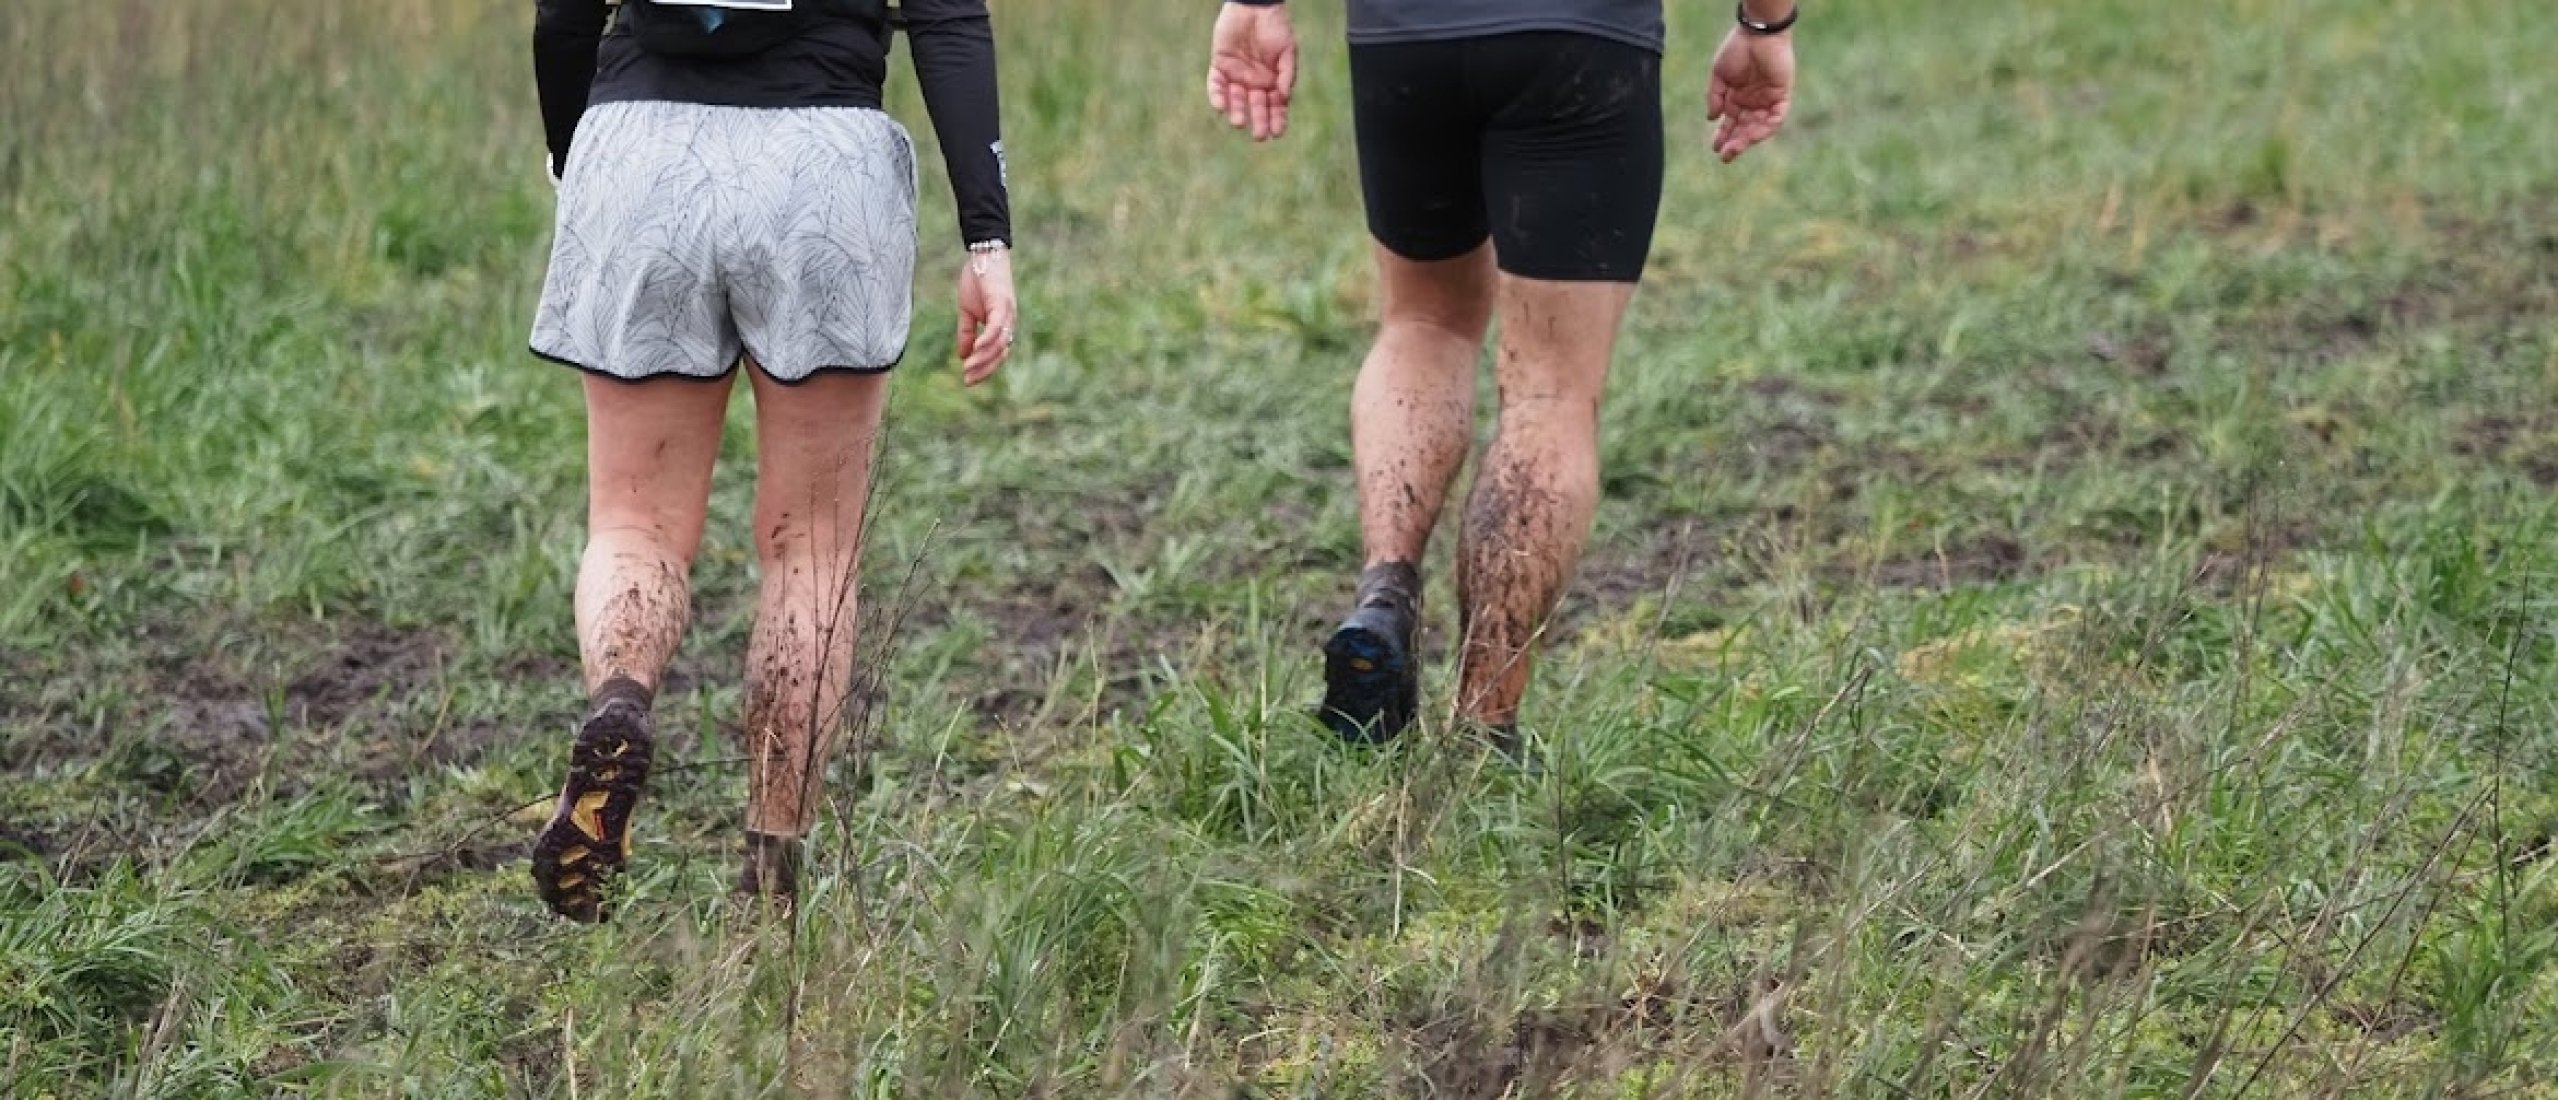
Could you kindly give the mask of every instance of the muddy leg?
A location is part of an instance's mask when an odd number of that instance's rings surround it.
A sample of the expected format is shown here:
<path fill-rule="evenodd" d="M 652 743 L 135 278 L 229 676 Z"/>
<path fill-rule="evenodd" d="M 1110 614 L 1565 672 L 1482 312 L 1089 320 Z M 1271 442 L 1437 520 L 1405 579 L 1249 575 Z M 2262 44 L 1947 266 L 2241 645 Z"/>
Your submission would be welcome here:
<path fill-rule="evenodd" d="M 1366 566 L 1420 562 L 1453 481 L 1471 450 L 1476 370 L 1492 308 L 1493 270 L 1488 246 L 1456 259 L 1423 264 L 1376 249 L 1382 281 L 1382 321 L 1378 337 L 1360 372 L 1353 394 L 1352 431 Z"/>
<path fill-rule="evenodd" d="M 1620 320 L 1633 292 L 1632 284 L 1533 280 L 1504 275 L 1500 281 L 1501 336 L 1496 368 L 1500 405 L 1495 438 L 1479 466 L 1468 503 L 1460 551 L 1459 580 L 1463 646 L 1458 716 L 1492 729 L 1512 728 L 1529 682 L 1533 652 L 1586 543 L 1599 492 L 1598 427 L 1599 404 Z"/>
<path fill-rule="evenodd" d="M 761 572 L 757 617 L 749 644 L 746 727 L 749 785 L 745 825 L 750 835 L 750 889 L 787 895 L 791 888 L 782 864 L 796 862 L 796 844 L 814 824 L 820 809 L 826 760 L 845 721 L 852 691 L 858 568 L 871 461 L 885 402 L 885 376 L 828 373 L 789 387 L 755 376 L 759 459 L 755 533 Z"/>
<path fill-rule="evenodd" d="M 689 617 L 689 567 L 702 537 L 711 479 L 730 383 L 666 380 L 632 384 L 589 376 L 585 381 L 589 418 L 589 532 L 575 590 L 575 610 L 585 686 L 590 696 L 617 677 L 653 691 L 680 641 Z"/>
<path fill-rule="evenodd" d="M 729 384 L 667 380 L 633 384 L 592 378 L 585 381 L 589 420 L 589 538 L 576 587 L 576 618 L 589 707 L 570 752 L 569 770 L 552 820 L 534 837 L 529 870 L 541 897 L 556 913 L 591 922 L 607 917 L 607 889 L 630 857 L 632 819 L 654 758 L 649 709 L 667 663 L 682 638 L 689 605 L 688 569 L 701 535 Z"/>
<path fill-rule="evenodd" d="M 1422 262 L 1403 259 L 1380 246 L 1376 253 L 1383 284 L 1381 329 L 1353 390 L 1352 428 L 1365 560 L 1352 612 L 1324 643 L 1326 693 L 1317 715 L 1336 734 L 1353 743 L 1375 743 L 1394 738 L 1410 725 L 1419 707 L 1417 645 L 1422 587 L 1419 566 L 1447 494 L 1471 447 L 1476 364 L 1490 313 L 1493 269 L 1488 245 L 1448 261 Z"/>

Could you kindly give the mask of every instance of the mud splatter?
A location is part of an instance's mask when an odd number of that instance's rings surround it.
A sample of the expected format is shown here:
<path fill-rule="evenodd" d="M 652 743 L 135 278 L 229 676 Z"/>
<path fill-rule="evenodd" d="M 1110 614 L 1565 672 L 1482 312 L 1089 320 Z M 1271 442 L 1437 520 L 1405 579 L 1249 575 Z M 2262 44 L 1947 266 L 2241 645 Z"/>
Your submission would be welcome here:
<path fill-rule="evenodd" d="M 856 564 L 849 560 L 833 560 L 821 567 L 805 556 L 796 561 L 769 563 L 763 596 L 748 647 L 744 749 L 748 762 L 748 803 L 745 826 L 750 831 L 785 837 L 805 835 L 822 807 L 826 763 L 847 729 L 867 719 L 872 710 L 861 703 L 878 692 L 856 686 L 857 598 L 853 589 Z"/>
<path fill-rule="evenodd" d="M 655 552 L 624 551 L 607 554 L 605 569 L 582 571 L 577 591 L 585 682 L 589 691 L 614 676 L 623 676 L 656 688 L 681 640 L 690 616 L 690 592 L 686 566 Z"/>
<path fill-rule="evenodd" d="M 1595 477 L 1576 485 L 1564 471 L 1541 467 L 1512 448 L 1496 442 L 1470 496 L 1459 554 L 1461 677 L 1458 706 L 1470 718 L 1493 724 L 1511 721 L 1526 690 L 1533 653 L 1587 540 L 1597 492 Z"/>

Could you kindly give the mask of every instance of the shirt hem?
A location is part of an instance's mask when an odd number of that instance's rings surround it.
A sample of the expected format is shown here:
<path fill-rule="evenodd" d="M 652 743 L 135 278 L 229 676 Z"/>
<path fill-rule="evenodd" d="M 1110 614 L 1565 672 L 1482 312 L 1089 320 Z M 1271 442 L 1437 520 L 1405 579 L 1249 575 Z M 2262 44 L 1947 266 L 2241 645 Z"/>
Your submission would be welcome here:
<path fill-rule="evenodd" d="M 1467 24 L 1444 24 L 1420 27 L 1349 31 L 1348 40 L 1352 46 L 1399 44 L 1470 39 L 1529 32 L 1556 31 L 1586 34 L 1637 47 L 1656 54 L 1664 53 L 1664 39 L 1599 21 L 1579 20 L 1568 17 L 1506 18 Z"/>
<path fill-rule="evenodd" d="M 880 97 L 852 94 L 760 96 L 721 96 L 677 95 L 654 89 L 621 89 L 599 86 L 590 94 L 589 105 L 636 102 L 664 102 L 708 106 L 776 110 L 807 108 L 854 108 L 886 113 Z"/>

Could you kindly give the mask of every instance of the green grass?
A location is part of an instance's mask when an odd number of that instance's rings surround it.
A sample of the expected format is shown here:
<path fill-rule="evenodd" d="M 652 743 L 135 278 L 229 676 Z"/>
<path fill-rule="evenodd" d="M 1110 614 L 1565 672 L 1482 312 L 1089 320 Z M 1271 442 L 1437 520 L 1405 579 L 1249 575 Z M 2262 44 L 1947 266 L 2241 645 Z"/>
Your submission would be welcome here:
<path fill-rule="evenodd" d="M 897 381 L 871 557 L 872 649 L 889 705 L 838 781 L 798 926 L 762 928 L 726 907 L 742 776 L 730 747 L 749 598 L 750 416 L 741 397 L 698 578 L 699 619 L 662 709 L 671 738 L 623 919 L 588 930 L 543 915 L 520 859 L 575 716 L 569 580 L 580 538 L 581 422 L 574 379 L 522 353 L 548 228 L 520 5 L 9 0 L 0 30 L 0 1094 L 1151 1096 L 2558 1096 L 2558 508 L 2558 130 L 2558 24 L 2521 4 L 2247 0 L 2184 16 L 2141 4 L 1829 3 L 1806 16 L 1800 112 L 1782 141 L 1729 168 L 1703 156 L 1702 69 L 1720 14 L 1674 4 L 1672 175 L 1658 253 L 1607 404 L 1608 501 L 1526 719 L 1552 763 L 1529 777 L 1424 735 L 1372 756 L 1331 747 L 1302 714 L 1357 556 L 1343 407 L 1369 322 L 1336 6 L 1299 2 L 1310 54 L 1296 132 L 1267 150 L 1232 140 L 1196 100 L 1208 7 L 1171 0 L 1032 0 L 1000 10 L 1028 323 L 1024 353 L 990 394 L 962 391 L 947 360 L 956 237 L 934 181 L 916 345 Z"/>

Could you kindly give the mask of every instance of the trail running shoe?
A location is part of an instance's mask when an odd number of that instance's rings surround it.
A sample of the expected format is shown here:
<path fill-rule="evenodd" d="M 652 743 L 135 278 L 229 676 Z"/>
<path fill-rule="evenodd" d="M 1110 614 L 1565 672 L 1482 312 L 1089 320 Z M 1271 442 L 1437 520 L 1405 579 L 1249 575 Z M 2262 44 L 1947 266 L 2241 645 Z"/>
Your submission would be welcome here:
<path fill-rule="evenodd" d="M 530 868 L 540 896 L 551 909 L 569 919 L 591 923 L 604 919 L 603 887 L 622 870 L 630 855 L 632 817 L 654 755 L 649 714 L 645 703 L 627 696 L 605 698 L 583 724 L 573 749 L 569 774 L 554 816 L 534 841 Z"/>
<path fill-rule="evenodd" d="M 1326 642 L 1326 694 L 1318 715 L 1325 725 L 1346 742 L 1376 744 L 1391 740 L 1409 726 L 1417 713 L 1419 696 L 1416 649 L 1419 581 L 1417 573 L 1409 564 L 1391 563 L 1369 569 L 1361 578 L 1357 607 Z"/>

